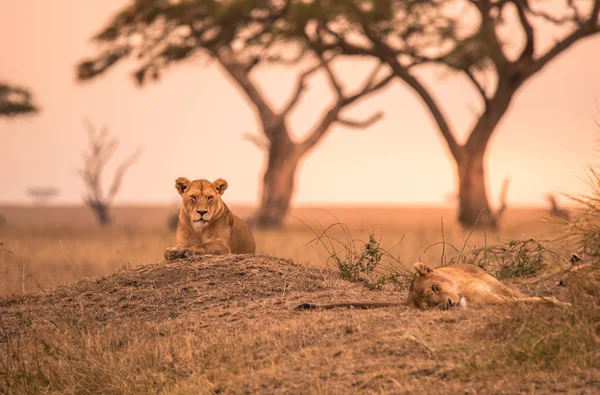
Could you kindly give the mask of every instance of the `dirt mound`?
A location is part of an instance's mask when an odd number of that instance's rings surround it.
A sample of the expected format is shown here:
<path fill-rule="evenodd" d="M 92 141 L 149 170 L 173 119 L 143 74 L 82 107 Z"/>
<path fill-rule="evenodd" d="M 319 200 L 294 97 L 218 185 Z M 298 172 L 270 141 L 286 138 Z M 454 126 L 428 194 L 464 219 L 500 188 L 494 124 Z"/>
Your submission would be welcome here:
<path fill-rule="evenodd" d="M 530 306 L 422 312 L 405 306 L 367 310 L 339 309 L 320 311 L 295 311 L 299 303 L 368 300 L 404 301 L 404 294 L 368 290 L 359 285 L 340 280 L 335 271 L 311 268 L 271 256 L 209 257 L 148 265 L 26 296 L 0 299 L 0 393 L 50 392 L 59 393 L 305 393 L 443 392 L 450 393 L 548 392 L 563 391 L 594 392 L 599 384 L 595 321 L 589 324 L 581 317 L 592 317 L 596 310 L 585 314 L 544 306 Z M 568 350 L 579 350 L 575 357 Z"/>
<path fill-rule="evenodd" d="M 232 316 L 224 321 L 239 319 L 248 315 L 244 310 L 250 311 L 254 319 L 260 319 L 262 314 L 279 314 L 283 311 L 291 311 L 296 304 L 308 301 L 326 302 L 334 298 L 342 297 L 349 300 L 381 298 L 388 300 L 399 300 L 397 296 L 369 291 L 360 286 L 343 281 L 331 270 L 312 268 L 296 264 L 291 261 L 268 256 L 231 255 L 226 257 L 213 256 L 159 263 L 128 269 L 122 269 L 110 275 L 82 280 L 71 285 L 63 286 L 51 291 L 40 290 L 40 292 L 22 297 L 18 296 L 0 299 L 0 312 L 9 313 L 4 320 L 7 326 L 17 325 L 16 318 L 25 313 L 36 320 L 45 320 L 74 314 L 87 323 L 118 325 L 133 320 L 139 323 L 148 322 L 161 322 L 187 315 L 193 315 L 207 323 L 219 323 L 214 318 Z"/>

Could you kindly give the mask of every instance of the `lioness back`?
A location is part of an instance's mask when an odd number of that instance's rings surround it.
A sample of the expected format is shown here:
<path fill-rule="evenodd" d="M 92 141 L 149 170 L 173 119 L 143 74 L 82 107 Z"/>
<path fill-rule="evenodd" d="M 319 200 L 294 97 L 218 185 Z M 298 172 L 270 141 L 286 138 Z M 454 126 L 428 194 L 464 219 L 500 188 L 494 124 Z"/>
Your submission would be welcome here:
<path fill-rule="evenodd" d="M 233 223 L 231 239 L 231 250 L 233 254 L 255 254 L 256 249 L 255 242 L 253 235 L 249 227 L 245 221 L 233 214 Z"/>
<path fill-rule="evenodd" d="M 523 297 L 524 295 L 516 289 L 512 289 L 502 283 L 479 267 L 471 264 L 455 264 L 436 268 L 435 270 L 448 275 L 450 279 L 459 285 L 463 293 L 468 294 L 478 294 L 482 292 L 488 292 L 494 295 L 505 297 Z"/>

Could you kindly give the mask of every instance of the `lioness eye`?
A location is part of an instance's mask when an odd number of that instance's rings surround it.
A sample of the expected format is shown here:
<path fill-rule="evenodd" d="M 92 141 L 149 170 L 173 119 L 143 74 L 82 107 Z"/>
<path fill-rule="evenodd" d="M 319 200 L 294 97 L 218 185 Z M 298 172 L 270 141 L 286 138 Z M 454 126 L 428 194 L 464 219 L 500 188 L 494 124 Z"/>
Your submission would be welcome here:
<path fill-rule="evenodd" d="M 191 197 L 190 195 L 190 199 L 192 202 L 196 202 L 196 196 L 192 195 Z"/>
<path fill-rule="evenodd" d="M 438 288 L 437 285 L 433 284 L 431 288 L 434 293 L 437 293 L 438 292 Z"/>
<path fill-rule="evenodd" d="M 210 201 L 214 200 L 213 199 L 213 196 L 208 196 L 207 200 Z"/>

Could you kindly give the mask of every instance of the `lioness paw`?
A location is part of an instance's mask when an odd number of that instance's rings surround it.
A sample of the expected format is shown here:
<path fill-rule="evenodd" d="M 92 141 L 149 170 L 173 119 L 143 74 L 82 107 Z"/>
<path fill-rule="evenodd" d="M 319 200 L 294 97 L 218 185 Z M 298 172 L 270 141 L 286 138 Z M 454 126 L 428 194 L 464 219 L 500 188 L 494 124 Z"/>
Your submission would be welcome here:
<path fill-rule="evenodd" d="M 200 255 L 206 254 L 206 252 L 202 250 L 198 249 L 184 249 L 183 252 L 183 257 L 185 258 L 189 258 Z"/>
<path fill-rule="evenodd" d="M 182 251 L 184 259 L 185 258 L 189 258 L 195 255 L 195 252 L 189 249 L 186 249 Z"/>
<path fill-rule="evenodd" d="M 166 248 L 164 255 L 165 260 L 173 260 L 180 259 L 186 257 L 185 254 L 186 250 L 177 248 L 177 247 Z"/>

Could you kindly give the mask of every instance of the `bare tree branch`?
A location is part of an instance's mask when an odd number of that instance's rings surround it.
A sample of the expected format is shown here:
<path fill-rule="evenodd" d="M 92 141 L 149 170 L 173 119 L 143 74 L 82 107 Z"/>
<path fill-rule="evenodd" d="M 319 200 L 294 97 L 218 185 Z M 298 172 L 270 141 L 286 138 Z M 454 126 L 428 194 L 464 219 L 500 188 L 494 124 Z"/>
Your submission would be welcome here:
<path fill-rule="evenodd" d="M 368 118 L 363 120 L 354 120 L 346 118 L 338 117 L 337 122 L 342 125 L 350 128 L 359 129 L 364 129 L 370 126 L 383 119 L 384 115 L 383 111 L 378 111 Z"/>
<path fill-rule="evenodd" d="M 579 27 L 583 24 L 585 19 L 584 19 L 575 5 L 573 0 L 567 0 L 566 2 L 568 7 L 572 10 L 574 19 L 576 20 L 577 24 Z"/>
<path fill-rule="evenodd" d="M 249 133 L 245 133 L 242 137 L 243 139 L 252 143 L 256 146 L 261 150 L 264 151 L 268 151 L 270 147 L 270 142 L 266 139 L 260 136 L 253 134 Z"/>
<path fill-rule="evenodd" d="M 508 188 L 510 184 L 510 177 L 506 177 L 503 182 L 501 189 L 500 196 L 500 204 L 494 215 L 497 222 L 498 221 L 499 221 L 507 208 L 507 198 Z"/>
<path fill-rule="evenodd" d="M 114 198 L 118 192 L 121 186 L 123 178 L 127 170 L 138 160 L 141 155 L 143 151 L 140 147 L 135 152 L 118 167 L 116 171 L 108 193 L 107 200 L 109 204 L 113 203 Z"/>
<path fill-rule="evenodd" d="M 473 73 L 467 68 L 464 71 L 467 76 L 471 81 L 476 88 L 480 95 L 482 99 L 484 104 L 484 108 L 487 108 L 489 103 L 489 98 L 488 100 L 487 94 L 482 84 L 480 84 Z"/>
<path fill-rule="evenodd" d="M 530 60 L 533 56 L 535 49 L 535 40 L 533 28 L 530 23 L 526 15 L 526 11 L 530 11 L 528 0 L 514 0 L 512 1 L 515 6 L 517 10 L 518 16 L 525 33 L 526 37 L 526 42 L 524 48 L 519 57 L 519 61 Z"/>
<path fill-rule="evenodd" d="M 578 26 L 580 26 L 583 24 L 583 20 L 577 9 L 574 4 L 573 0 L 566 0 L 567 6 L 571 11 L 573 13 L 570 16 L 556 17 L 546 12 L 539 10 L 535 10 L 530 8 L 526 11 L 533 16 L 539 18 L 556 25 L 561 25 L 569 23 L 573 23 Z"/>
<path fill-rule="evenodd" d="M 306 79 L 320 68 L 323 66 L 319 64 L 307 70 L 301 74 L 297 80 L 296 87 L 294 92 L 291 97 L 289 101 L 284 107 L 280 114 L 280 116 L 284 117 L 290 113 L 294 107 L 298 102 L 306 87 Z"/>
<path fill-rule="evenodd" d="M 451 153 L 457 162 L 461 161 L 463 156 L 462 149 L 457 142 L 446 118 L 437 102 L 422 83 L 414 76 L 409 71 L 409 69 L 401 64 L 398 58 L 398 54 L 387 44 L 382 41 L 378 35 L 372 33 L 369 27 L 363 23 L 362 27 L 368 39 L 372 42 L 375 49 L 375 56 L 390 66 L 393 74 L 401 79 L 409 85 L 421 98 L 429 110 L 438 126 L 440 132 L 444 138 Z M 482 1 L 481 3 L 488 3 Z"/>
<path fill-rule="evenodd" d="M 502 46 L 496 30 L 496 22 L 490 15 L 493 8 L 497 10 L 498 15 L 501 15 L 503 7 L 511 0 L 501 0 L 495 3 L 491 3 L 490 1 L 476 1 L 470 0 L 476 6 L 479 11 L 481 19 L 481 29 L 490 40 L 492 46 L 490 54 L 491 59 L 498 70 L 502 69 L 504 65 L 508 63 L 508 60 L 502 48 Z"/>
<path fill-rule="evenodd" d="M 363 82 L 363 87 L 360 91 L 365 91 L 373 86 L 373 84 L 376 78 L 379 73 L 383 68 L 385 64 L 383 62 L 379 62 L 376 67 L 374 67 L 370 74 L 366 77 L 364 84 Z"/>
<path fill-rule="evenodd" d="M 600 0 L 594 0 L 594 6 L 587 21 L 581 25 L 582 26 L 574 31 L 562 40 L 558 42 L 550 49 L 536 60 L 526 76 L 529 77 L 539 71 L 552 60 L 580 39 L 593 35 L 600 32 L 600 27 L 598 23 L 598 17 L 600 10 Z"/>
<path fill-rule="evenodd" d="M 9 85 L 0 81 L 0 116 L 13 116 L 34 113 L 38 111 L 38 109 L 32 100 L 32 96 L 28 90 L 22 88 Z"/>
<path fill-rule="evenodd" d="M 116 171 L 107 196 L 103 194 L 101 181 L 105 166 L 115 152 L 118 142 L 117 138 L 110 138 L 108 134 L 108 128 L 104 125 L 98 132 L 89 120 L 85 119 L 83 121 L 88 137 L 88 152 L 83 154 L 83 166 L 78 172 L 84 183 L 87 195 L 84 199 L 85 204 L 92 209 L 101 225 L 108 225 L 110 222 L 109 208 L 113 201 L 122 183 L 123 178 L 126 172 L 135 162 L 141 154 L 140 148 L 119 166 Z"/>
<path fill-rule="evenodd" d="M 348 105 L 361 98 L 366 95 L 367 95 L 384 87 L 396 77 L 394 73 L 390 73 L 390 74 L 380 80 L 379 82 L 375 83 L 371 82 L 367 84 L 361 89 L 356 93 L 347 97 L 343 101 L 344 105 Z"/>
<path fill-rule="evenodd" d="M 380 70 L 383 68 L 384 64 L 380 61 L 373 69 L 366 78 L 361 87 L 353 94 L 349 96 L 340 96 L 339 101 L 345 106 L 349 105 L 360 98 L 384 87 L 395 78 L 394 72 L 390 72 L 387 76 L 383 78 L 377 83 L 375 81 Z"/>
<path fill-rule="evenodd" d="M 321 119 L 305 139 L 299 146 L 300 152 L 306 152 L 316 145 L 316 144 L 330 129 L 333 123 L 337 122 L 353 128 L 365 128 L 377 122 L 383 115 L 379 113 L 374 114 L 372 117 L 364 121 L 356 121 L 340 118 L 340 112 L 345 108 L 358 100 L 367 96 L 383 88 L 396 77 L 394 73 L 390 73 L 385 77 L 375 83 L 375 79 L 382 66 L 379 63 L 368 76 L 362 86 L 355 93 L 345 97 L 340 90 L 336 90 L 338 96 L 334 103 L 324 114 Z M 336 80 L 331 69 L 329 69 L 332 81 Z"/>
<path fill-rule="evenodd" d="M 339 97 L 342 98 L 343 96 L 343 90 L 337 79 L 334 74 L 329 64 L 335 59 L 335 55 L 328 59 L 324 59 L 319 53 L 319 58 L 322 66 L 326 72 L 330 83 L 333 88 Z"/>
<path fill-rule="evenodd" d="M 300 153 L 301 152 L 305 153 L 314 147 L 317 143 L 325 134 L 329 129 L 332 124 L 337 120 L 338 115 L 341 110 L 341 106 L 339 103 L 335 103 L 330 109 L 326 111 L 317 125 L 309 134 L 302 143 L 299 144 Z"/>
<path fill-rule="evenodd" d="M 255 106 L 262 118 L 272 118 L 275 116 L 275 112 L 269 106 L 258 88 L 244 68 L 236 59 L 235 54 L 230 47 L 223 47 L 214 55 L 228 73 L 244 91 L 249 99 Z"/>
<path fill-rule="evenodd" d="M 395 74 L 408 84 L 421 98 L 426 105 L 432 115 L 438 126 L 438 128 L 445 140 L 451 153 L 457 162 L 461 160 L 462 156 L 462 151 L 456 140 L 450 127 L 439 105 L 427 89 L 417 78 L 412 75 L 399 63 L 395 57 L 388 57 L 387 62 L 390 66 Z"/>

